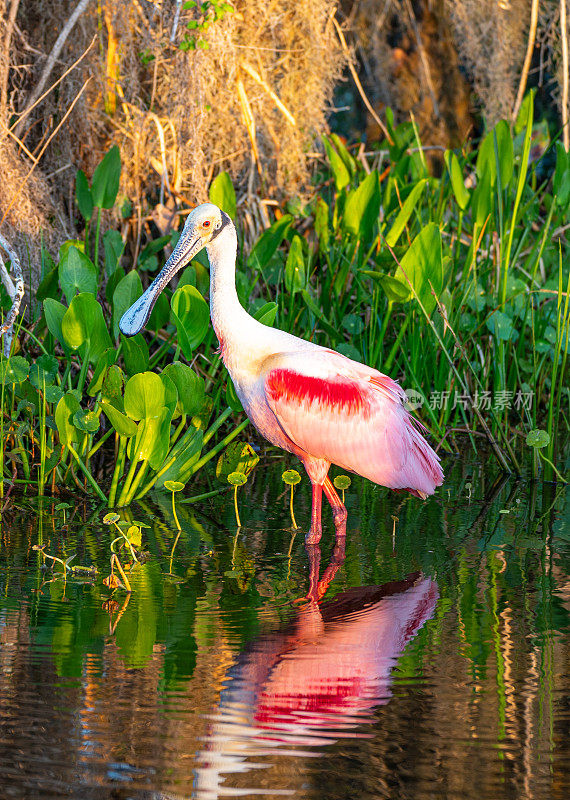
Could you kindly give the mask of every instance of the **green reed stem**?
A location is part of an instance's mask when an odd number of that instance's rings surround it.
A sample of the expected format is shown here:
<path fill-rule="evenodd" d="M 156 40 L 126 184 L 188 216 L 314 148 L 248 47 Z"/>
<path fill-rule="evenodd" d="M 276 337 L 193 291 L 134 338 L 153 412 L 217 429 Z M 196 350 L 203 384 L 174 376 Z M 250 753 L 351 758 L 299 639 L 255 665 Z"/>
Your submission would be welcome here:
<path fill-rule="evenodd" d="M 104 494 L 95 480 L 87 468 L 78 454 L 70 443 L 68 443 L 67 447 L 71 454 L 72 454 L 78 465 L 84 474 L 94 490 L 101 500 L 107 503 L 107 498 Z"/>

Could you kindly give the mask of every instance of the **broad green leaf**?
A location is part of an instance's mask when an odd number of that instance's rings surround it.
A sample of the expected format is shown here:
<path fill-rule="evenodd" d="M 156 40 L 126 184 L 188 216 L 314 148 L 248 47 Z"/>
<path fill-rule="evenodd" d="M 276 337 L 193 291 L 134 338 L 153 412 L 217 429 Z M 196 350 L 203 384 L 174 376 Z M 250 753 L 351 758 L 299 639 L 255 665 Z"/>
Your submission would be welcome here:
<path fill-rule="evenodd" d="M 284 276 L 286 289 L 290 294 L 294 294 L 299 291 L 305 288 L 307 278 L 301 237 L 295 233 L 292 239 L 285 266 L 285 272 Z"/>
<path fill-rule="evenodd" d="M 216 205 L 229 216 L 234 219 L 236 215 L 236 194 L 230 177 L 228 173 L 223 171 L 216 176 L 210 185 L 209 194 L 210 201 Z"/>
<path fill-rule="evenodd" d="M 80 409 L 73 414 L 73 423 L 77 430 L 90 434 L 95 433 L 99 430 L 100 422 L 98 414 L 93 411 L 87 411 Z"/>
<path fill-rule="evenodd" d="M 423 228 L 413 241 L 410 247 L 402 259 L 394 277 L 409 288 L 408 280 L 429 316 L 436 305 L 436 299 L 433 295 L 432 290 L 438 298 L 443 288 L 443 270 L 441 236 L 440 230 L 437 223 L 431 222 Z M 414 292 L 410 289 L 410 296 L 414 296 Z"/>
<path fill-rule="evenodd" d="M 469 203 L 470 197 L 470 193 L 465 185 L 461 168 L 457 156 L 451 150 L 446 150 L 444 157 L 445 161 L 450 178 L 452 188 L 457 204 L 462 211 L 465 211 Z"/>
<path fill-rule="evenodd" d="M 381 197 L 378 172 L 374 170 L 354 189 L 349 192 L 346 201 L 342 221 L 343 228 L 367 242 L 371 238 L 374 226 L 378 219 Z"/>
<path fill-rule="evenodd" d="M 37 358 L 30 368 L 29 378 L 32 385 L 39 390 L 43 391 L 54 383 L 58 372 L 58 362 L 55 357 L 47 354 L 43 354 Z"/>
<path fill-rule="evenodd" d="M 270 301 L 261 306 L 253 315 L 256 320 L 262 324 L 271 327 L 275 321 L 278 310 L 278 306 L 274 301 Z"/>
<path fill-rule="evenodd" d="M 297 484 L 301 481 L 301 477 L 298 471 L 294 469 L 290 469 L 283 472 L 282 477 L 283 481 L 288 485 L 292 486 Z"/>
<path fill-rule="evenodd" d="M 73 297 L 78 293 L 89 293 L 96 296 L 98 284 L 97 270 L 95 266 L 85 254 L 81 252 L 73 245 L 67 251 L 60 259 L 59 268 L 59 279 L 62 290 L 68 302 L 71 303 Z"/>
<path fill-rule="evenodd" d="M 315 232 L 318 238 L 319 246 L 319 250 L 322 252 L 327 252 L 329 245 L 330 234 L 329 219 L 329 208 L 326 202 L 319 196 L 316 198 L 315 215 L 315 220 L 314 224 Z"/>
<path fill-rule="evenodd" d="M 218 460 L 216 468 L 216 476 L 222 483 L 226 483 L 229 475 L 233 472 L 238 472 L 243 473 L 246 477 L 250 473 L 259 461 L 259 457 L 248 443 L 241 442 L 231 442 L 226 448 Z"/>
<path fill-rule="evenodd" d="M 335 182 L 335 186 L 337 191 L 341 190 L 350 183 L 351 175 L 345 163 L 332 144 L 326 136 L 323 136 L 323 142 L 328 159 L 332 169 Z"/>
<path fill-rule="evenodd" d="M 120 281 L 117 285 L 113 293 L 113 336 L 116 340 L 119 335 L 119 321 L 123 315 L 137 299 L 141 296 L 143 292 L 141 280 L 136 270 L 130 270 Z"/>
<path fill-rule="evenodd" d="M 137 434 L 129 441 L 128 455 L 131 461 L 148 460 L 151 467 L 155 470 L 159 470 L 168 451 L 170 436 L 170 425 L 172 416 L 169 409 L 164 406 L 159 411 L 158 415 L 142 418 L 137 427 Z M 153 373 L 144 373 L 148 375 Z"/>
<path fill-rule="evenodd" d="M 362 273 L 367 275 L 379 283 L 382 287 L 387 297 L 390 302 L 406 302 L 409 298 L 410 290 L 406 282 L 405 286 L 399 279 L 378 271 L 366 270 L 362 270 Z"/>
<path fill-rule="evenodd" d="M 265 268 L 286 236 L 293 219 L 291 215 L 285 214 L 269 228 L 263 232 L 253 247 L 248 259 L 248 265 L 255 269 L 261 269 Z"/>
<path fill-rule="evenodd" d="M 169 449 L 170 443 L 170 433 L 172 416 L 172 412 L 168 407 L 164 407 L 159 418 L 159 422 L 154 439 L 151 450 L 148 457 L 151 468 L 158 471 L 163 465 Z"/>
<path fill-rule="evenodd" d="M 159 376 L 151 372 L 144 372 L 132 376 L 126 384 L 124 396 L 124 406 L 126 414 L 134 420 L 141 420 L 159 416 L 164 406 L 165 391 L 164 385 Z"/>
<path fill-rule="evenodd" d="M 66 347 L 62 332 L 62 321 L 67 309 L 63 304 L 56 300 L 51 298 L 46 298 L 43 303 L 44 313 L 48 329 L 57 341 Z"/>
<path fill-rule="evenodd" d="M 553 179 L 553 194 L 558 207 L 565 208 L 570 199 L 570 157 L 566 152 L 562 143 L 558 141 L 556 144 L 556 166 Z"/>
<path fill-rule="evenodd" d="M 8 359 L 0 357 L 0 385 L 12 385 L 23 382 L 28 376 L 30 372 L 30 365 L 22 356 L 13 356 Z"/>
<path fill-rule="evenodd" d="M 175 493 L 181 491 L 186 487 L 182 482 L 169 480 L 164 482 L 164 488 L 170 491 Z"/>
<path fill-rule="evenodd" d="M 73 392 L 67 392 L 61 399 L 58 404 L 55 411 L 55 420 L 61 444 L 65 446 L 78 441 L 80 437 L 73 421 L 74 414 L 80 410 L 80 404 L 76 396 Z"/>
<path fill-rule="evenodd" d="M 550 442 L 550 436 L 547 431 L 539 429 L 535 429 L 528 432 L 526 439 L 526 443 L 530 446 L 536 448 L 542 448 L 547 446 Z"/>
<path fill-rule="evenodd" d="M 58 266 L 54 266 L 51 270 L 46 273 L 39 284 L 35 296 L 35 298 L 39 303 L 47 298 L 55 298 L 56 296 L 60 297 L 59 284 L 59 271 Z"/>
<path fill-rule="evenodd" d="M 491 174 L 489 170 L 485 170 L 484 174 L 478 182 L 473 192 L 472 209 L 473 220 L 477 225 L 479 231 L 481 230 L 487 218 L 492 212 L 493 208 L 494 196 L 491 185 Z"/>
<path fill-rule="evenodd" d="M 115 144 L 105 155 L 95 170 L 92 182 L 92 195 L 94 207 L 109 209 L 113 207 L 118 193 L 121 169 L 121 162 L 119 148 Z"/>
<path fill-rule="evenodd" d="M 186 358 L 190 360 L 195 349 L 203 340 L 209 327 L 209 309 L 208 305 L 200 293 L 195 287 L 188 285 L 175 291 L 171 302 L 172 314 L 177 330 L 179 344 Z"/>
<path fill-rule="evenodd" d="M 137 424 L 132 420 L 112 405 L 102 400 L 101 404 L 101 408 L 109 420 L 110 423 L 120 436 L 123 436 L 129 438 L 135 435 L 137 431 Z"/>
<path fill-rule="evenodd" d="M 120 337 L 122 345 L 122 352 L 125 365 L 125 370 L 128 375 L 133 375 L 147 370 L 149 365 L 149 348 L 141 332 L 132 337 L 124 337 L 122 333 Z"/>
<path fill-rule="evenodd" d="M 230 473 L 227 477 L 227 481 L 232 485 L 237 486 L 244 485 L 247 481 L 247 476 L 243 473 L 239 471 L 235 471 Z"/>
<path fill-rule="evenodd" d="M 356 162 L 353 156 L 349 152 L 343 141 L 339 135 L 335 133 L 331 133 L 328 137 L 334 147 L 348 170 L 352 178 L 354 177 L 357 171 Z"/>
<path fill-rule="evenodd" d="M 165 397 L 164 404 L 169 409 L 171 416 L 179 416 L 181 412 L 177 411 L 178 401 L 178 391 L 175 384 L 168 374 L 163 371 L 159 376 L 165 388 Z"/>
<path fill-rule="evenodd" d="M 165 461 L 169 461 L 174 458 L 173 462 L 163 475 L 159 478 L 156 484 L 156 488 L 162 488 L 168 480 L 178 480 L 185 483 L 191 475 L 192 469 L 194 465 L 200 457 L 203 439 L 203 431 L 190 426 L 186 433 L 178 440 L 166 457 Z"/>
<path fill-rule="evenodd" d="M 125 243 L 119 231 L 110 229 L 103 234 L 103 240 L 105 256 L 105 270 L 107 275 L 110 276 L 115 272 L 120 265 L 120 260 L 125 248 Z"/>
<path fill-rule="evenodd" d="M 121 410 L 124 408 L 123 399 L 123 388 L 125 381 L 123 371 L 115 364 L 111 364 L 104 373 L 103 380 L 101 386 L 101 393 L 102 399 L 113 405 L 117 409 Z"/>
<path fill-rule="evenodd" d="M 512 138 L 509 127 L 505 120 L 501 120 L 486 136 L 480 145 L 476 165 L 476 171 L 479 181 L 487 174 L 490 179 L 490 186 L 494 188 L 497 178 L 497 157 L 495 151 L 495 138 L 497 147 L 498 161 L 500 173 L 501 188 L 504 189 L 509 183 L 513 173 L 514 158 Z"/>
<path fill-rule="evenodd" d="M 362 333 L 364 329 L 364 322 L 361 316 L 354 314 L 347 314 L 343 317 L 342 324 L 343 328 L 352 336 L 356 336 Z"/>
<path fill-rule="evenodd" d="M 93 398 L 101 389 L 107 368 L 115 363 L 117 358 L 117 351 L 112 347 L 107 349 L 101 354 L 95 367 L 93 377 L 88 387 L 87 392 Z"/>
<path fill-rule="evenodd" d="M 63 396 L 64 394 L 63 390 L 57 385 L 52 385 L 45 388 L 45 398 L 46 402 L 51 403 L 57 404 Z"/>
<path fill-rule="evenodd" d="M 154 305 L 146 327 L 149 330 L 157 332 L 163 328 L 168 324 L 170 316 L 170 306 L 169 297 L 163 291 L 158 297 Z"/>
<path fill-rule="evenodd" d="M 127 538 L 133 547 L 140 547 L 142 542 L 142 533 L 140 528 L 136 525 L 131 525 L 128 529 L 126 533 Z"/>
<path fill-rule="evenodd" d="M 506 314 L 499 310 L 497 310 L 492 314 L 490 315 L 486 322 L 487 327 L 500 341 L 508 341 L 513 337 L 514 329 L 513 320 Z"/>
<path fill-rule="evenodd" d="M 226 383 L 226 392 L 225 396 L 227 405 L 236 413 L 243 412 L 243 407 L 237 393 L 231 377 L 228 372 Z"/>
<path fill-rule="evenodd" d="M 81 169 L 76 172 L 75 196 L 78 208 L 82 216 L 87 223 L 90 220 L 93 212 L 93 199 L 85 173 Z"/>
<path fill-rule="evenodd" d="M 162 374 L 167 375 L 172 381 L 176 387 L 178 395 L 178 403 L 180 412 L 190 416 L 193 416 L 199 412 L 203 404 L 205 395 L 205 388 L 204 379 L 196 374 L 190 367 L 178 361 L 169 364 L 165 367 Z"/>
<path fill-rule="evenodd" d="M 111 341 L 103 315 L 101 306 L 92 294 L 82 293 L 74 297 L 62 320 L 62 332 L 65 342 L 72 348 L 76 350 L 83 346 L 91 362 L 96 362 L 105 350 L 111 347 Z"/>
<path fill-rule="evenodd" d="M 112 307 L 113 299 L 113 295 L 115 290 L 117 286 L 120 282 L 125 276 L 125 272 L 122 267 L 118 267 L 113 273 L 112 275 L 108 277 L 105 287 L 105 297 L 110 306 Z"/>
<path fill-rule="evenodd" d="M 335 341 L 343 338 L 341 334 L 327 321 L 322 311 L 309 294 L 307 290 L 303 290 L 302 293 L 303 300 L 308 308 L 319 321 L 324 331 L 334 338 Z"/>
<path fill-rule="evenodd" d="M 395 246 L 399 237 L 406 225 L 427 184 L 427 179 L 422 179 L 415 185 L 403 204 L 396 217 L 389 232 L 385 237 L 387 244 L 391 247 Z"/>
<path fill-rule="evenodd" d="M 337 475 L 334 479 L 333 483 L 336 488 L 343 491 L 347 490 L 351 484 L 351 478 L 346 475 Z"/>

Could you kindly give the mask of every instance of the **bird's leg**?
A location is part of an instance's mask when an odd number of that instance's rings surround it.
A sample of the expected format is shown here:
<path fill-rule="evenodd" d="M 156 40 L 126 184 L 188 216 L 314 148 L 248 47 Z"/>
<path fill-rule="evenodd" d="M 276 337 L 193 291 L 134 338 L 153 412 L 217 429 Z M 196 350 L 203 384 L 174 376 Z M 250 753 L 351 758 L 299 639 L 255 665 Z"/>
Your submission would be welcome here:
<path fill-rule="evenodd" d="M 345 537 L 337 537 L 334 550 L 329 564 L 323 574 L 317 585 L 317 600 L 320 601 L 327 591 L 330 583 L 334 578 L 338 570 L 345 560 Z"/>
<path fill-rule="evenodd" d="M 305 538 L 306 545 L 314 545 L 319 543 L 322 534 L 321 519 L 322 495 L 323 485 L 312 481 L 312 503 L 311 524 L 310 529 Z"/>
<path fill-rule="evenodd" d="M 310 569 L 309 576 L 309 590 L 305 598 L 311 601 L 318 602 L 319 598 L 319 577 L 321 553 L 320 548 L 318 544 L 306 544 L 305 548 L 309 559 L 309 565 Z"/>
<path fill-rule="evenodd" d="M 306 596 L 309 601 L 319 602 L 325 595 L 331 582 L 345 559 L 345 538 L 341 538 L 336 541 L 334 550 L 329 564 L 325 570 L 321 578 L 319 579 L 321 552 L 319 545 L 306 545 L 306 550 L 309 560 L 310 571 L 309 576 L 309 590 Z"/>
<path fill-rule="evenodd" d="M 346 509 L 334 487 L 329 477 L 327 477 L 324 482 L 323 489 L 332 509 L 334 522 L 336 530 L 336 540 L 343 539 L 346 535 L 346 527 L 347 513 Z"/>

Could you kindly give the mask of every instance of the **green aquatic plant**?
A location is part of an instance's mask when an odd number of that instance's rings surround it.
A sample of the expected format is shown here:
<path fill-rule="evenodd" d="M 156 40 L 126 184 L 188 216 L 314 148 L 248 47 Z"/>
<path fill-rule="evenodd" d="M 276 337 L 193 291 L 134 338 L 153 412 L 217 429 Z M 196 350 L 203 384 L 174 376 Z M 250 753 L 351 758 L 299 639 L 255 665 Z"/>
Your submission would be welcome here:
<path fill-rule="evenodd" d="M 120 548 L 124 548 L 128 550 L 133 561 L 138 563 L 138 558 L 135 549 L 141 547 L 142 537 L 142 532 L 139 524 L 130 524 L 126 521 L 120 520 L 119 515 L 115 513 L 107 513 L 103 519 L 103 523 L 109 525 L 114 525 L 119 534 L 110 544 L 111 551 L 115 553 L 115 546 L 118 542 Z"/>
<path fill-rule="evenodd" d="M 289 469 L 282 473 L 282 479 L 285 483 L 285 484 L 290 486 L 290 512 L 293 530 L 298 528 L 294 514 L 293 500 L 294 494 L 294 486 L 301 481 L 301 477 L 298 471 L 293 469 Z"/>
<path fill-rule="evenodd" d="M 562 483 L 568 483 L 568 482 L 549 459 L 542 451 L 543 448 L 547 448 L 550 443 L 551 437 L 547 431 L 539 429 L 535 429 L 530 431 L 529 431 L 526 437 L 526 444 L 533 448 L 534 455 L 535 459 L 542 458 L 545 463 L 553 470 Z"/>
<path fill-rule="evenodd" d="M 343 474 L 335 476 L 333 483 L 336 489 L 340 490 L 342 493 L 342 501 L 344 505 L 345 499 L 345 491 L 349 488 L 351 484 L 351 480 L 349 476 Z"/>
<path fill-rule="evenodd" d="M 415 410 L 444 452 L 459 448 L 456 436 L 465 436 L 476 452 L 484 436 L 503 470 L 520 471 L 529 453 L 524 441 L 528 432 L 543 427 L 550 442 L 531 458 L 535 475 L 543 464 L 545 477 L 561 479 L 560 454 L 570 428 L 567 412 L 570 327 L 570 282 L 566 228 L 570 204 L 570 160 L 560 141 L 551 141 L 541 156 L 532 145 L 534 132 L 533 99 L 528 95 L 513 129 L 501 121 L 469 148 L 446 152 L 441 177 L 428 175 L 413 123 L 396 124 L 386 111 L 391 142 L 367 165 L 336 135 L 325 138 L 326 159 L 316 176 L 319 188 L 306 205 L 292 201 L 254 243 L 236 276 L 240 302 L 258 319 L 307 338 L 391 374 L 406 375 L 406 387 L 422 397 Z M 177 242 L 178 232 L 142 242 L 137 263 L 129 263 L 122 234 L 111 229 L 100 236 L 101 210 L 117 202 L 121 163 L 117 149 L 110 150 L 89 180 L 82 172 L 76 176 L 76 200 L 86 228 L 82 237 L 64 242 L 56 259 L 43 251 L 41 278 L 26 317 L 19 315 L 11 357 L 0 354 L 0 496 L 12 485 L 33 487 L 39 496 L 63 487 L 89 493 L 112 508 L 129 506 L 172 480 L 187 484 L 216 458 L 218 478 L 224 486 L 231 471 L 249 472 L 239 459 L 259 459 L 254 450 L 227 450 L 248 424 L 219 355 L 204 296 L 208 287 L 208 270 L 196 260 L 183 271 L 176 287 L 162 293 L 149 319 L 148 332 L 126 340 L 117 330 L 120 316 L 139 296 L 166 248 Z M 235 217 L 236 196 L 228 173 L 220 172 L 211 184 L 211 200 Z M 0 285 L 0 308 L 9 309 L 9 298 Z"/>
<path fill-rule="evenodd" d="M 185 488 L 184 484 L 178 481 L 173 481 L 169 480 L 164 483 L 164 488 L 172 493 L 172 511 L 176 526 L 179 532 L 181 529 L 180 524 L 176 513 L 175 500 L 175 494 L 181 491 Z"/>
<path fill-rule="evenodd" d="M 237 471 L 233 471 L 227 477 L 228 483 L 234 487 L 234 505 L 237 527 L 241 528 L 241 522 L 238 509 L 237 496 L 238 487 L 244 485 L 247 481 L 247 476 L 243 472 Z"/>

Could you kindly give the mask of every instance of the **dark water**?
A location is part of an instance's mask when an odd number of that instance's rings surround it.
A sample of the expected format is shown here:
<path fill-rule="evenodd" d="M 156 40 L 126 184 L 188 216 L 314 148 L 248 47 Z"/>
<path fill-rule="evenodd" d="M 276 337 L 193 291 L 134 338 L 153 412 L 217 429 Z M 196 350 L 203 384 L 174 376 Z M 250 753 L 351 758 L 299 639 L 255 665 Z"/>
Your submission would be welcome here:
<path fill-rule="evenodd" d="M 334 545 L 332 522 L 327 515 L 321 550 L 305 551 L 302 531 L 293 536 L 281 476 L 284 462 L 266 462 L 239 494 L 243 526 L 237 537 L 230 496 L 220 496 L 200 506 L 177 505 L 182 532 L 171 562 L 175 530 L 168 496 L 135 509 L 136 518 L 151 526 L 142 530 L 146 561 L 132 570 L 130 599 L 120 589 L 112 597 L 101 581 L 109 572 L 111 530 L 102 524 L 103 513 L 77 498 L 65 515 L 20 496 L 4 513 L 1 523 L 0 578 L 0 797 L 5 798 L 209 798 L 250 796 L 309 798 L 567 798 L 570 793 L 570 660 L 567 640 L 570 616 L 570 491 L 552 486 L 505 482 L 480 467 L 451 463 L 444 492 L 424 503 L 389 493 L 356 477 L 347 495 L 349 519 L 345 561 Z M 60 579 L 61 564 L 45 569 L 37 544 L 45 545 L 45 552 L 84 566 L 97 565 L 99 572 Z M 326 593 L 320 606 L 300 602 L 310 586 L 310 562 Z M 308 525 L 309 491 L 304 479 L 294 500 L 298 523 Z"/>

